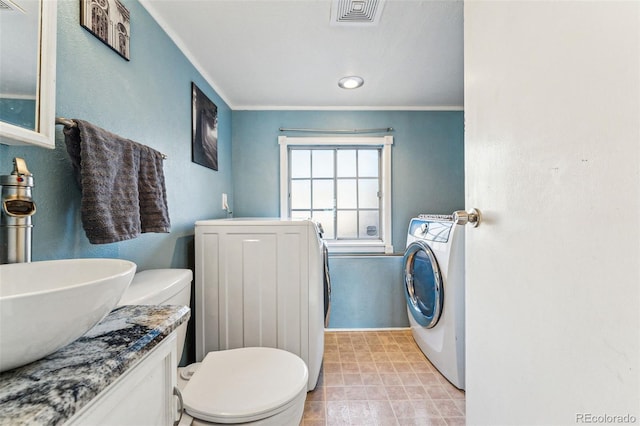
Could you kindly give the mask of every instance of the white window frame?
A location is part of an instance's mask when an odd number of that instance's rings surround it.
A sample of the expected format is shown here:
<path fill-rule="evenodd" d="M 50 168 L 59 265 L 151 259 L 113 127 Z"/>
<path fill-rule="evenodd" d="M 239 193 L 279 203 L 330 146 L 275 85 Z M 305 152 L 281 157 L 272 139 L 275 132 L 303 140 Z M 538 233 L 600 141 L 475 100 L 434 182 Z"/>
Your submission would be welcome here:
<path fill-rule="evenodd" d="M 289 148 L 293 146 L 298 147 L 329 146 L 349 146 L 381 148 L 381 203 L 382 207 L 381 218 L 382 228 L 380 234 L 380 240 L 333 240 L 327 241 L 330 253 L 382 253 L 393 254 L 391 220 L 391 148 L 393 144 L 393 136 L 371 137 L 297 137 L 279 136 L 278 141 L 280 148 L 280 214 L 281 218 L 287 218 L 289 210 Z"/>

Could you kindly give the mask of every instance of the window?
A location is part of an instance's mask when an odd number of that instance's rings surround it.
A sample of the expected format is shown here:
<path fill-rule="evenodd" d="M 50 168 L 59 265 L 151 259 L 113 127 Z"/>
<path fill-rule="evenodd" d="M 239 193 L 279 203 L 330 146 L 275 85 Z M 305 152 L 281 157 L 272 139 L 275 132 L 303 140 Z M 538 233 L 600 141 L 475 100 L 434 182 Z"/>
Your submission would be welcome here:
<path fill-rule="evenodd" d="M 324 236 L 331 252 L 392 253 L 393 249 L 391 243 L 391 193 L 390 174 L 392 136 L 378 137 L 292 137 L 280 136 L 279 140 L 281 156 L 281 217 L 311 218 L 321 223 L 325 231 Z"/>

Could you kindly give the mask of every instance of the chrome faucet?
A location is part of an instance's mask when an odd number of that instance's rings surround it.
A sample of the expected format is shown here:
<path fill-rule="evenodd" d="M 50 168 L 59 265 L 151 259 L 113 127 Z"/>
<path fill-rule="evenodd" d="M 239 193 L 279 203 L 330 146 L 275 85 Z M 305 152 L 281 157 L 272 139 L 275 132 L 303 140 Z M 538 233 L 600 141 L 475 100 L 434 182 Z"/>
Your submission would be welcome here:
<path fill-rule="evenodd" d="M 34 185 L 33 176 L 28 169 L 24 159 L 15 157 L 13 161 L 15 170 L 9 175 L 0 176 L 1 195 L 0 222 L 0 264 L 31 262 L 31 232 L 32 228 L 31 217 L 36 211 L 36 206 L 32 198 L 31 189 Z"/>

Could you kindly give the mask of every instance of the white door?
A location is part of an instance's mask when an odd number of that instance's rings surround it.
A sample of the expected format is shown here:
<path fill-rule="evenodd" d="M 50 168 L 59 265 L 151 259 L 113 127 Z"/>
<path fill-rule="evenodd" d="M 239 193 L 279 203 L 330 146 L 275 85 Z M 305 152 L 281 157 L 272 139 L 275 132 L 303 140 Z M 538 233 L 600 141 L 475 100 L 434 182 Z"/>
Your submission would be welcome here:
<path fill-rule="evenodd" d="M 467 208 L 478 207 L 485 217 L 479 228 L 467 228 L 467 421 L 469 425 L 561 425 L 591 423 L 640 421 L 640 1 L 608 2 L 466 1 L 465 6 L 465 148 Z"/>

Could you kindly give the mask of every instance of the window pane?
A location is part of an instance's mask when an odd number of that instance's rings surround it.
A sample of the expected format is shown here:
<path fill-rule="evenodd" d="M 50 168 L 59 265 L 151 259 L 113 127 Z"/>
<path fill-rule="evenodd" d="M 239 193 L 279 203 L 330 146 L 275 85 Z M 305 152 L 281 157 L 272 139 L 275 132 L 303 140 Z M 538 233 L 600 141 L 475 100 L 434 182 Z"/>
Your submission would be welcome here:
<path fill-rule="evenodd" d="M 311 209 L 311 191 L 310 193 L 311 185 L 311 180 L 299 180 L 291 181 L 291 209 Z"/>
<path fill-rule="evenodd" d="M 313 180 L 313 209 L 334 209 L 334 193 L 333 180 Z"/>
<path fill-rule="evenodd" d="M 338 179 L 337 182 L 337 208 L 340 209 L 353 208 L 357 208 L 357 196 L 356 179 Z"/>
<path fill-rule="evenodd" d="M 379 150 L 358 150 L 358 173 L 359 177 L 377 177 L 379 173 Z"/>
<path fill-rule="evenodd" d="M 356 177 L 356 150 L 337 150 L 337 177 Z"/>
<path fill-rule="evenodd" d="M 364 250 L 378 253 L 384 251 L 382 236 L 387 237 L 382 232 L 381 224 L 388 221 L 386 208 L 391 207 L 385 198 L 380 197 L 383 186 L 390 177 L 382 174 L 384 170 L 382 160 L 390 159 L 391 146 L 385 138 L 332 138 L 316 137 L 299 144 L 287 142 L 287 160 L 280 166 L 287 167 L 288 181 L 289 193 L 281 193 L 281 202 L 287 201 L 290 216 L 294 218 L 311 218 L 324 226 L 324 237 L 328 240 L 337 240 L 341 243 L 331 248 L 341 252 L 352 250 L 359 252 Z M 356 240 L 363 240 L 371 244 L 365 249 Z"/>
<path fill-rule="evenodd" d="M 311 217 L 311 211 L 299 210 L 297 211 L 292 211 L 291 213 L 291 217 L 294 219 L 307 219 Z"/>
<path fill-rule="evenodd" d="M 337 211 L 337 238 L 346 239 L 353 239 L 357 238 L 357 211 Z"/>
<path fill-rule="evenodd" d="M 378 179 L 359 179 L 358 182 L 359 187 L 358 190 L 358 194 L 359 208 L 379 208 L 378 189 Z"/>
<path fill-rule="evenodd" d="M 376 209 L 376 211 L 360 211 L 359 232 L 359 237 L 362 239 L 376 239 L 380 238 L 379 233 L 379 213 Z"/>
<path fill-rule="evenodd" d="M 328 239 L 335 239 L 335 233 L 333 217 L 333 211 L 313 211 L 313 219 L 318 222 L 322 225 L 324 231 L 323 238 Z"/>
<path fill-rule="evenodd" d="M 334 150 L 314 150 L 312 153 L 312 177 L 317 178 L 333 178 L 334 174 L 334 163 L 333 156 Z"/>
<path fill-rule="evenodd" d="M 310 177 L 311 163 L 311 150 L 291 150 L 290 154 L 291 156 L 291 178 L 306 178 Z"/>

